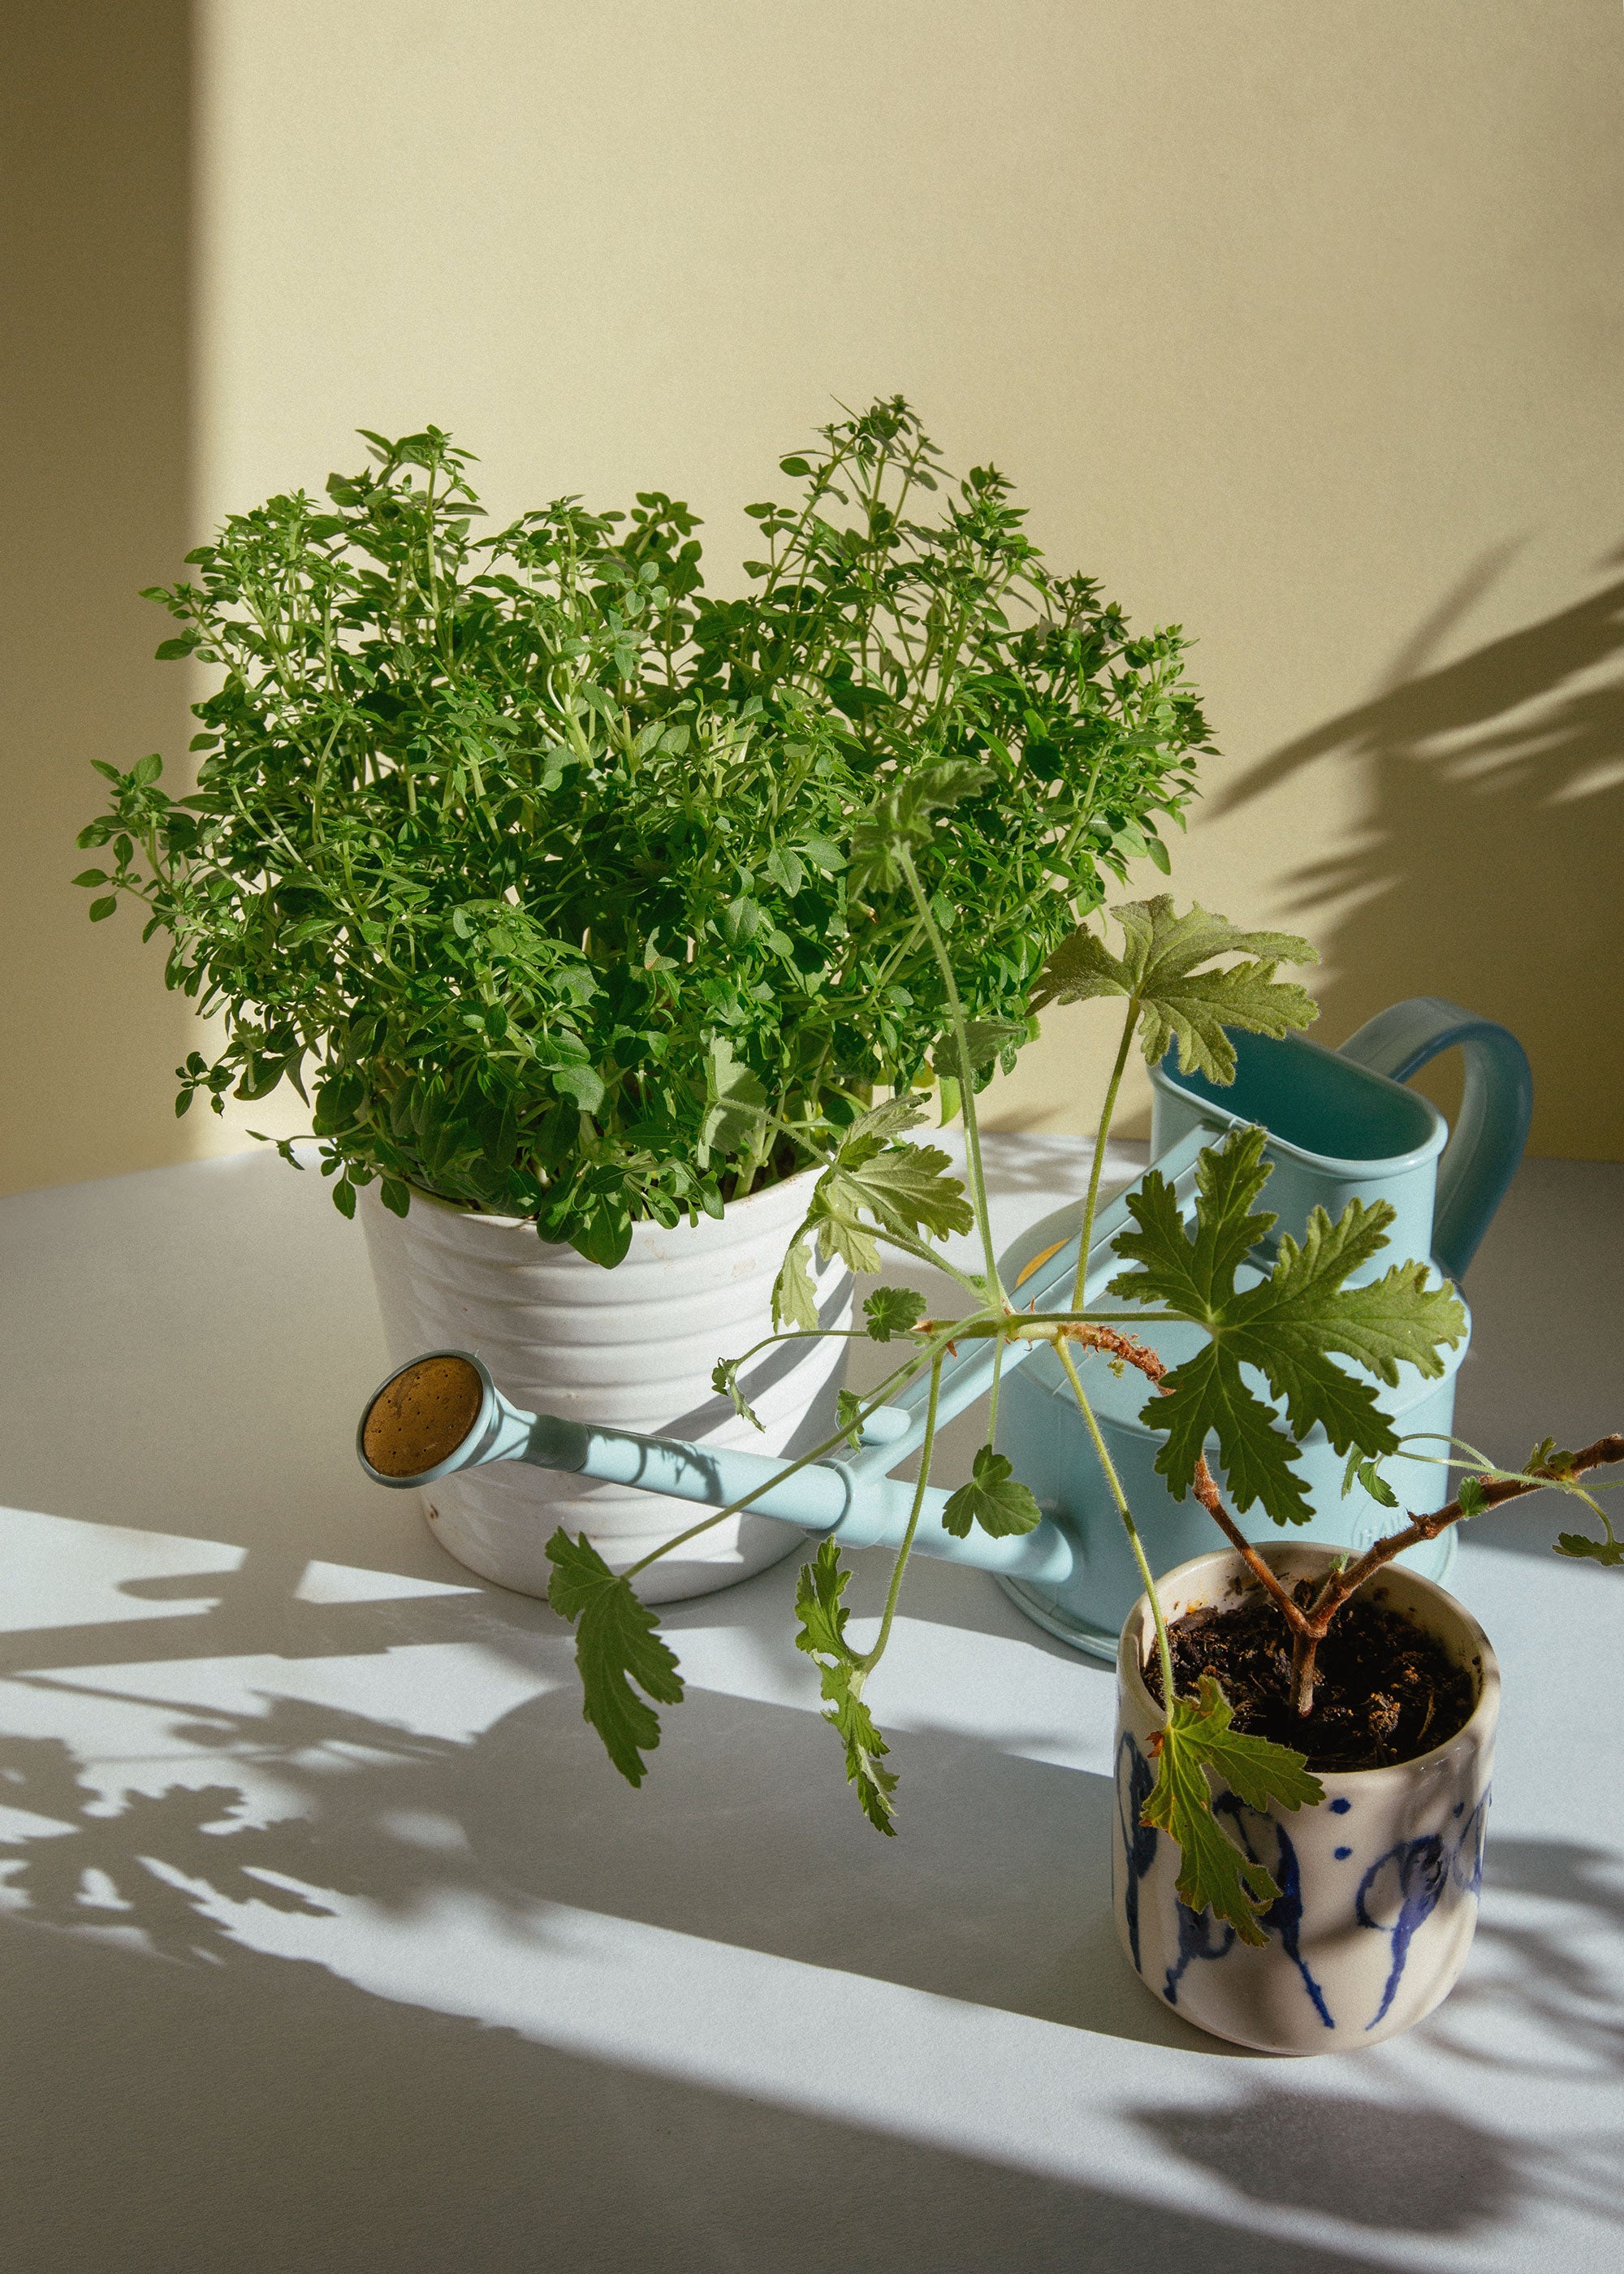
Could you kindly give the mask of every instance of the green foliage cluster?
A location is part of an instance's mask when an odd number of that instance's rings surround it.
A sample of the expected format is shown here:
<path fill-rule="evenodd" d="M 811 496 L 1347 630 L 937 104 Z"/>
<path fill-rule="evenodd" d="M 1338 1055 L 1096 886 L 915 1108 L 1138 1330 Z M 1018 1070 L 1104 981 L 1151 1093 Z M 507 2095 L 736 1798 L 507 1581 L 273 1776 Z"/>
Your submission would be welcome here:
<path fill-rule="evenodd" d="M 1208 1909 L 1253 1944 L 1267 1939 L 1262 1918 L 1281 1891 L 1213 1812 L 1214 1779 L 1257 1809 L 1313 1806 L 1324 1792 L 1298 1751 L 1236 1730 L 1221 1684 L 1208 1675 L 1192 1698 L 1176 1693 L 1165 1623 L 1144 1543 L 1094 1418 L 1083 1373 L 1135 1347 L 1117 1329 L 1181 1322 L 1203 1330 L 1203 1350 L 1165 1374 L 1156 1359 L 1141 1421 L 1165 1439 L 1157 1465 L 1178 1498 L 1192 1490 L 1233 1531 L 1201 1452 L 1214 1438 L 1237 1506 L 1259 1505 L 1282 1527 L 1307 1517 L 1295 1442 L 1318 1425 L 1380 1501 L 1397 1504 L 1376 1464 L 1401 1449 L 1370 1377 L 1393 1383 L 1402 1363 L 1434 1375 L 1466 1324 L 1455 1293 L 1410 1262 L 1362 1284 L 1347 1284 L 1382 1247 L 1394 1210 L 1354 1201 L 1335 1224 L 1315 1210 L 1302 1240 L 1266 1245 L 1275 1218 L 1255 1206 L 1269 1176 L 1261 1129 L 1241 1129 L 1200 1155 L 1192 1222 L 1186 1224 L 1164 1178 L 1151 1173 L 1129 1201 L 1135 1228 L 1116 1238 L 1124 1269 L 1105 1289 L 1125 1310 L 1082 1305 L 1041 1316 L 1016 1309 L 997 1280 L 976 1128 L 970 1034 L 940 936 L 936 940 L 965 1104 L 968 1181 L 960 1183 L 938 1149 L 907 1140 L 924 1099 L 903 1095 L 862 1116 L 834 1149 L 781 1272 L 775 1304 L 789 1336 L 816 1330 L 808 1293 L 811 1239 L 860 1269 L 875 1269 L 886 1248 L 933 1261 L 970 1299 L 960 1316 L 925 1321 L 915 1294 L 882 1286 L 864 1305 L 868 1338 L 904 1345 L 897 1367 L 872 1390 L 841 1400 L 841 1434 L 852 1435 L 907 1382 L 928 1370 L 931 1387 L 917 1488 L 875 1643 L 861 1653 L 849 1637 L 838 1542 L 826 1538 L 800 1577 L 797 1645 L 818 1664 L 823 1704 L 865 1816 L 891 1833 L 898 1778 L 864 1691 L 885 1647 L 930 1472 L 941 1369 L 950 1351 L 969 1339 L 1051 1341 L 1074 1392 L 1142 1575 L 1154 1618 L 1167 1712 L 1157 1742 L 1157 1777 L 1142 1814 L 1180 1848 L 1179 1896 L 1197 1914 Z M 1056 946 L 1036 997 L 1109 996 L 1125 1005 L 1120 1047 L 1095 1148 L 1102 1156 L 1120 1068 L 1135 1039 L 1155 1058 L 1176 1043 L 1182 1069 L 1232 1081 L 1236 1058 L 1227 1029 L 1282 1035 L 1309 1024 L 1315 1006 L 1299 987 L 1274 977 L 1276 963 L 1313 960 L 1305 940 L 1242 930 L 1199 908 L 1179 916 L 1166 896 L 1115 909 L 1125 946 L 1115 956 L 1100 932 L 1082 928 Z M 573 1617 L 587 1565 L 599 1601 L 622 1590 L 621 1617 L 580 1623 L 576 1645 L 589 1719 L 625 1727 L 628 1683 L 671 1703 L 674 1666 L 651 1661 L 631 1581 L 653 1555 L 617 1580 L 587 1543 L 558 1532 L 550 1543 L 555 1607 Z M 1418 1521 L 1430 1530 L 1524 1492 L 1553 1486 L 1601 1509 L 1576 1480 L 1583 1469 L 1624 1458 L 1624 1435 L 1572 1454 L 1537 1446 L 1526 1472 L 1495 1472 L 1477 1452 L 1454 1510 Z M 1024 1533 L 1041 1521 L 1034 1497 L 989 1442 L 942 1515 L 950 1532 Z M 944 799 L 976 792 L 969 769 L 922 805 L 891 797 L 858 834 L 872 865 L 890 864 L 931 927 L 917 852 Z M 1333 1572 L 1314 1608 L 1320 1636 L 1335 1608 L 1414 1532 L 1395 1533 L 1348 1570 Z M 989 1261 L 984 1276 L 965 1272 L 935 1243 L 974 1224 Z M 652 1705 L 640 1700 L 633 1764 L 612 1743 L 617 1764 L 638 1780 L 659 1729 Z M 1616 1563 L 1624 1553 L 1604 1514 L 1605 1540 L 1565 1533 L 1560 1552 Z M 719 1363 L 715 1381 L 748 1414 L 737 1377 L 755 1352 Z M 1082 1206 L 1080 1250 L 1089 1253 L 1097 1178 Z M 838 1449 L 838 1436 L 791 1464 L 785 1475 Z M 1271 1409 L 1244 1378 L 1254 1368 L 1278 1402 Z M 1271 1577 L 1276 1600 L 1304 1616 Z"/>
<path fill-rule="evenodd" d="M 1208 732 L 1185 678 L 1177 629 L 1136 639 L 1093 581 L 1049 568 L 996 470 L 954 480 L 900 397 L 823 427 L 816 448 L 780 462 L 798 495 L 748 508 L 761 540 L 743 598 L 706 594 L 695 514 L 652 490 L 625 516 L 564 498 L 481 537 L 469 456 L 440 431 L 370 441 L 371 467 L 232 517 L 162 602 L 177 624 L 158 655 L 209 666 L 220 681 L 198 704 L 196 792 L 171 796 L 155 756 L 108 777 L 112 802 L 79 839 L 113 859 L 80 877 L 99 921 L 129 896 L 169 939 L 168 983 L 225 1017 L 224 1047 L 188 1057 L 177 1103 L 263 1098 L 285 1081 L 307 1097 L 341 1209 L 373 1177 L 401 1213 L 413 1187 L 522 1218 L 607 1264 L 620 1257 L 637 1218 L 673 1222 L 823 1156 L 882 1087 L 926 1085 L 949 1019 L 942 967 L 889 846 L 898 818 L 913 818 L 918 874 L 977 1038 L 977 1081 L 1029 1034 L 1029 994 L 1047 955 L 1136 855 L 1166 862 L 1157 823 L 1181 816 Z"/>

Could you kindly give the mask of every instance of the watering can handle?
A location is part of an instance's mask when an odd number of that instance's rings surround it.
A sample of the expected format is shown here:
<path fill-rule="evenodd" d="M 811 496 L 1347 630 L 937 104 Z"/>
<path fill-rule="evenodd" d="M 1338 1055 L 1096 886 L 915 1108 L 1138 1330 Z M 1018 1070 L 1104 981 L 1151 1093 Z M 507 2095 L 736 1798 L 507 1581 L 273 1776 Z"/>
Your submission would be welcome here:
<path fill-rule="evenodd" d="M 1422 997 L 1396 1004 L 1370 1020 L 1340 1047 L 1339 1054 L 1395 1081 L 1406 1082 L 1432 1059 L 1456 1045 L 1464 1052 L 1464 1084 L 1460 1111 L 1439 1169 L 1433 1245 L 1438 1260 L 1453 1278 L 1462 1278 L 1509 1184 L 1524 1150 L 1531 1115 L 1532 1083 L 1528 1057 L 1511 1032 L 1441 998 Z"/>

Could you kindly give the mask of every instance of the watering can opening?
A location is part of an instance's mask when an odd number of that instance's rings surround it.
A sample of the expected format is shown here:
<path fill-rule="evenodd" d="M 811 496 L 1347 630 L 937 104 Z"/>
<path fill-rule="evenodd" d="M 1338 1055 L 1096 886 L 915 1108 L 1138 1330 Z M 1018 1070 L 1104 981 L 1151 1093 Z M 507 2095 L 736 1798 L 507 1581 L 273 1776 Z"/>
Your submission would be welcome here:
<path fill-rule="evenodd" d="M 485 1404 L 486 1384 L 475 1363 L 459 1353 L 440 1352 L 417 1359 L 387 1379 L 378 1389 L 362 1418 L 358 1441 L 364 1464 L 379 1479 L 399 1486 L 425 1480 L 455 1456 L 474 1433 Z"/>
<path fill-rule="evenodd" d="M 1198 1102 L 1225 1124 L 1263 1124 L 1274 1147 L 1337 1163 L 1381 1163 L 1390 1175 L 1441 1153 L 1450 1133 L 1441 1113 L 1420 1094 L 1382 1073 L 1302 1036 L 1290 1035 L 1279 1039 L 1237 1031 L 1229 1033 L 1237 1062 L 1234 1084 L 1222 1088 L 1195 1071 L 1179 1072 L 1175 1050 L 1153 1071 L 1152 1082 Z"/>

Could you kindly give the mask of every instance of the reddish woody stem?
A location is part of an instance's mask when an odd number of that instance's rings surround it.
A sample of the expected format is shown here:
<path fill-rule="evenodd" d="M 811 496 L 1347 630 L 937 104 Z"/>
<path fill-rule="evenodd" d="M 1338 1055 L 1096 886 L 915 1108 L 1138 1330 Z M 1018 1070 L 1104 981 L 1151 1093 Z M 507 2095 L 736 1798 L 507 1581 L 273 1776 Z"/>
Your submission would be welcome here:
<path fill-rule="evenodd" d="M 1244 1538 L 1224 1506 L 1215 1481 L 1204 1456 L 1198 1458 L 1193 1480 L 1194 1492 L 1231 1545 L 1274 1600 L 1297 1636 L 1306 1637 L 1312 1622 L 1270 1568 L 1257 1548 Z M 1118 1361 L 1132 1365 L 1161 1391 L 1168 1367 L 1154 1352 L 1133 1337 L 1099 1325 L 1062 1329 L 1063 1334 Z"/>
<path fill-rule="evenodd" d="M 1411 1517 L 1406 1527 L 1381 1539 L 1355 1562 L 1327 1575 L 1310 1609 L 1303 1609 L 1226 1510 L 1205 1457 L 1197 1459 L 1193 1491 L 1233 1547 L 1275 1602 L 1293 1635 L 1292 1706 L 1299 1719 L 1310 1713 L 1313 1701 L 1317 1650 L 1337 1612 L 1374 1574 L 1407 1548 L 1432 1540 L 1463 1516 L 1458 1498 L 1433 1514 Z M 1582 1449 L 1529 1471 L 1527 1479 L 1479 1480 L 1482 1498 L 1475 1502 L 1477 1510 L 1496 1506 L 1600 1466 L 1624 1462 L 1624 1434 L 1613 1433 Z M 1154 1352 L 1132 1337 L 1105 1327 L 1080 1325 L 1061 1329 L 1063 1336 L 1133 1367 L 1162 1390 L 1167 1368 Z"/>

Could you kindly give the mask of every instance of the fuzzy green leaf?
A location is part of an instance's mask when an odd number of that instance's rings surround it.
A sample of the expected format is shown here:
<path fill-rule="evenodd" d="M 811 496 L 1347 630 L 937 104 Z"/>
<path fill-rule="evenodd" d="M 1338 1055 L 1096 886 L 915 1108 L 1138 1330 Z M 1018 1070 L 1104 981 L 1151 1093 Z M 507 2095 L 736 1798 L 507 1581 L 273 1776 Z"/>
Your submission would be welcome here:
<path fill-rule="evenodd" d="M 854 1667 L 859 1658 L 844 1638 L 850 1613 L 841 1601 L 850 1575 L 841 1565 L 838 1543 L 828 1537 L 821 1542 L 812 1563 L 801 1567 L 797 1586 L 796 1611 L 801 1630 L 796 1638 L 796 1646 L 809 1654 L 829 1657 Z"/>
<path fill-rule="evenodd" d="M 817 1226 L 820 1258 L 825 1262 L 837 1256 L 854 1273 L 871 1274 L 881 1269 L 881 1252 L 872 1235 L 861 1225 L 816 1197 L 809 1221 Z"/>
<path fill-rule="evenodd" d="M 1004 1052 L 1026 1039 L 1028 1029 L 1026 1022 L 995 1019 L 971 1019 L 965 1022 L 965 1042 L 971 1073 L 978 1073 Z M 934 1048 L 931 1063 L 938 1079 L 957 1080 L 960 1073 L 956 1038 L 950 1028 L 939 1037 Z"/>
<path fill-rule="evenodd" d="M 1215 1434 L 1231 1495 L 1242 1512 L 1259 1502 L 1276 1524 L 1304 1522 L 1312 1513 L 1296 1466 L 1297 1452 L 1268 1406 L 1243 1380 L 1242 1367 L 1256 1368 L 1284 1405 L 1291 1436 L 1299 1440 L 1318 1423 L 1338 1452 L 1376 1457 L 1396 1451 L 1399 1442 L 1369 1382 L 1335 1362 L 1339 1354 L 1392 1387 L 1402 1362 L 1433 1378 L 1443 1373 L 1439 1345 L 1458 1344 L 1465 1331 L 1465 1313 L 1451 1287 L 1429 1285 L 1426 1266 L 1414 1261 L 1396 1265 L 1380 1280 L 1350 1288 L 1342 1284 L 1382 1246 L 1394 1214 L 1388 1205 L 1351 1202 L 1335 1225 L 1318 1209 L 1311 1215 L 1302 1246 L 1282 1236 L 1269 1276 L 1239 1289 L 1235 1277 L 1246 1255 L 1274 1226 L 1273 1216 L 1251 1209 L 1269 1174 L 1263 1130 L 1249 1128 L 1203 1153 L 1198 1164 L 1195 1228 L 1187 1234 L 1171 1186 L 1153 1172 L 1126 1202 L 1137 1228 L 1118 1237 L 1117 1254 L 1140 1267 L 1111 1281 L 1110 1292 L 1132 1301 L 1155 1301 L 1205 1329 L 1208 1342 L 1196 1356 L 1171 1370 L 1140 1416 L 1146 1426 L 1167 1434 L 1156 1464 L 1177 1498 L 1187 1493 L 1207 1437 Z"/>
<path fill-rule="evenodd" d="M 735 1057 L 731 1042 L 723 1036 L 711 1043 L 708 1069 L 710 1103 L 702 1128 L 702 1167 L 712 1148 L 726 1156 L 741 1151 L 758 1133 L 766 1118 L 767 1095 L 758 1077 Z"/>
<path fill-rule="evenodd" d="M 759 1431 L 764 1427 L 743 1392 L 737 1377 L 741 1360 L 723 1359 L 717 1362 L 711 1375 L 711 1386 L 718 1393 L 729 1397 L 738 1416 L 748 1420 Z"/>
<path fill-rule="evenodd" d="M 1161 1736 L 1157 1780 L 1143 1809 L 1142 1821 L 1168 1833 L 1182 1851 L 1177 1893 L 1189 1909 L 1229 1922 L 1243 1941 L 1259 1946 L 1267 1940 L 1259 1918 L 1281 1892 L 1266 1868 L 1244 1855 L 1214 1817 L 1208 1768 L 1247 1805 L 1261 1811 L 1274 1804 L 1293 1811 L 1323 1799 L 1323 1785 L 1307 1768 L 1304 1756 L 1288 1748 L 1233 1730 L 1231 1709 L 1215 1677 L 1202 1675 L 1197 1698 L 1176 1698 Z"/>
<path fill-rule="evenodd" d="M 951 1494 L 943 1510 L 943 1528 L 961 1540 L 968 1535 L 973 1524 L 993 1537 L 1019 1536 L 1033 1531 L 1041 1520 L 1041 1511 L 1028 1487 L 1014 1479 L 1011 1462 L 988 1444 L 979 1449 L 974 1460 L 972 1480 Z"/>
<path fill-rule="evenodd" d="M 772 1317 L 775 1331 L 789 1325 L 808 1332 L 816 1332 L 818 1322 L 815 1283 L 812 1276 L 810 1250 L 805 1239 L 798 1237 L 787 1252 L 772 1291 Z"/>
<path fill-rule="evenodd" d="M 847 1167 L 860 1166 L 922 1120 L 928 1100 L 919 1092 L 905 1092 L 884 1101 L 866 1111 L 847 1128 L 837 1149 L 836 1163 Z"/>
<path fill-rule="evenodd" d="M 1569 1558 L 1592 1560 L 1605 1566 L 1616 1566 L 1624 1562 L 1624 1542 L 1617 1539 L 1609 1527 L 1607 1539 L 1598 1540 L 1587 1535 L 1567 1532 L 1560 1534 L 1555 1544 L 1555 1552 Z"/>
<path fill-rule="evenodd" d="M 1490 1505 L 1483 1480 L 1477 1476 L 1469 1474 L 1462 1479 L 1457 1491 L 1456 1499 L 1463 1517 L 1469 1518 L 1485 1512 Z"/>
<path fill-rule="evenodd" d="M 1312 1022 L 1318 1007 L 1301 987 L 1273 979 L 1277 962 L 1317 962 L 1318 953 L 1304 938 L 1283 933 L 1244 930 L 1197 907 L 1179 916 L 1169 895 L 1159 895 L 1148 901 L 1122 904 L 1111 911 L 1124 933 L 1124 953 L 1116 957 L 1095 933 L 1080 929 L 1052 953 L 1032 1000 L 1034 1007 L 1110 995 L 1127 999 L 1139 1008 L 1139 1036 L 1147 1060 L 1156 1064 L 1177 1039 L 1181 1072 L 1196 1071 L 1224 1085 L 1234 1080 L 1237 1058 L 1226 1027 L 1280 1037 Z M 1229 953 L 1255 958 L 1225 970 L 1198 971 L 1196 966 Z"/>
<path fill-rule="evenodd" d="M 910 1331 L 927 1308 L 924 1297 L 913 1290 L 883 1286 L 872 1291 L 862 1305 L 869 1338 L 882 1343 Z"/>
<path fill-rule="evenodd" d="M 924 1098 L 910 1092 L 884 1102 L 862 1115 L 845 1133 L 832 1163 L 815 1188 L 804 1229 L 816 1228 L 823 1259 L 837 1255 L 854 1272 L 873 1273 L 880 1268 L 880 1253 L 872 1233 L 858 1220 L 866 1211 L 885 1230 L 902 1236 L 969 1229 L 974 1219 L 961 1182 L 941 1172 L 951 1166 L 949 1156 L 934 1148 L 891 1141 L 921 1118 Z"/>
<path fill-rule="evenodd" d="M 1358 1480 L 1368 1495 L 1380 1505 L 1390 1509 L 1396 1509 L 1399 1504 L 1398 1496 L 1382 1476 L 1373 1462 L 1365 1459 L 1359 1462 L 1357 1472 Z"/>
<path fill-rule="evenodd" d="M 837 1394 L 837 1423 L 853 1452 L 861 1449 L 862 1411 L 861 1399 L 850 1390 L 841 1389 Z"/>
<path fill-rule="evenodd" d="M 826 1704 L 823 1717 L 838 1731 L 845 1749 L 848 1782 L 854 1784 L 865 1816 L 882 1834 L 894 1835 L 891 1797 L 898 1780 L 881 1762 L 889 1749 L 861 1696 L 866 1665 L 844 1638 L 849 1614 L 841 1600 L 849 1575 L 840 1565 L 838 1547 L 831 1538 L 823 1540 L 812 1563 L 801 1567 L 795 1605 L 800 1627 L 795 1645 L 820 1665 L 820 1691 Z"/>
<path fill-rule="evenodd" d="M 934 1147 L 896 1145 L 848 1167 L 845 1150 L 816 1187 L 812 1215 L 836 1211 L 849 1217 L 865 1210 L 883 1229 L 905 1236 L 924 1233 L 938 1237 L 971 1229 L 975 1218 L 960 1178 L 944 1172 L 951 1169 L 950 1156 Z"/>
<path fill-rule="evenodd" d="M 546 1542 L 546 1553 L 554 1568 L 548 1593 L 553 1609 L 576 1627 L 575 1655 L 583 1686 L 583 1717 L 596 1728 L 618 1771 L 635 1787 L 647 1771 L 643 1754 L 658 1745 L 661 1724 L 648 1699 L 672 1706 L 682 1702 L 684 1687 L 674 1655 L 659 1638 L 655 1614 L 639 1600 L 627 1578 L 614 1575 L 583 1535 L 573 1540 L 560 1526 Z"/>

